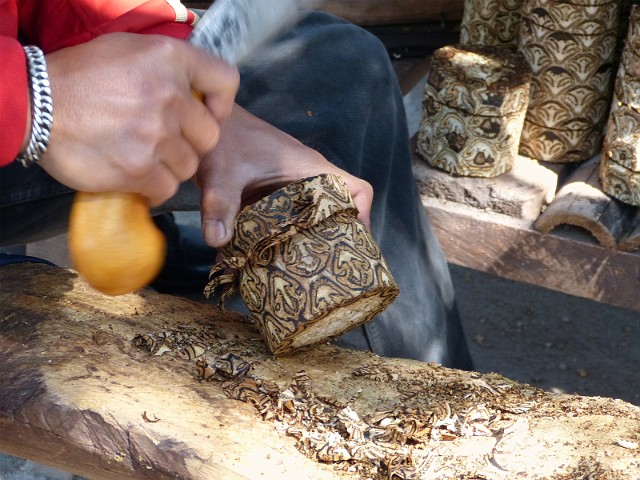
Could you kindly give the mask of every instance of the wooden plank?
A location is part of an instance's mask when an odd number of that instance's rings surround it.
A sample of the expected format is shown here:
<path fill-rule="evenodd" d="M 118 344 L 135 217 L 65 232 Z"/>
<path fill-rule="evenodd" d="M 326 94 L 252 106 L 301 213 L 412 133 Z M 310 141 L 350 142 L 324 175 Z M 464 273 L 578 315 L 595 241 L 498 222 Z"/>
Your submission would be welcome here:
<path fill-rule="evenodd" d="M 544 234 L 532 228 L 532 222 L 428 197 L 423 194 L 423 202 L 446 257 L 449 262 L 502 277 L 560 291 L 571 295 L 591 299 L 634 311 L 640 312 L 640 301 L 637 296 L 640 291 L 640 254 L 613 251 L 605 249 L 584 235 L 573 236 L 570 231 L 563 234 Z"/>
<path fill-rule="evenodd" d="M 614 199 L 602 191 L 599 176 L 600 155 L 599 155 L 579 166 L 566 182 L 562 186 L 554 200 L 534 224 L 535 228 L 544 233 L 548 233 L 558 226 L 566 224 L 583 228 L 590 232 L 605 248 L 616 249 L 619 241 L 624 235 L 633 215 L 637 210 Z"/>
<path fill-rule="evenodd" d="M 463 0 L 335 0 L 318 0 L 312 5 L 315 9 L 336 15 L 354 23 L 362 25 L 411 24 L 430 22 L 456 22 L 461 20 L 464 7 Z M 209 8 L 213 0 L 203 1 L 188 1 L 182 3 L 189 8 L 204 9 Z"/>
<path fill-rule="evenodd" d="M 640 428 L 640 408 L 618 400 L 552 394 L 491 374 L 457 371 L 415 361 L 385 358 L 326 345 L 290 357 L 273 358 L 248 320 L 205 304 L 148 291 L 112 298 L 91 290 L 71 271 L 32 263 L 0 267 L 0 441 L 0 450 L 60 467 L 93 479 L 249 479 L 464 478 L 577 478 L 586 457 L 603 478 L 631 478 L 637 466 L 637 433 Z M 162 347 L 154 356 L 130 342 L 139 334 L 161 334 L 167 339 L 196 340 L 208 357 L 232 353 L 243 358 L 253 369 L 230 380 L 197 381 L 194 359 L 180 357 L 156 336 Z M 253 401 L 240 401 L 239 394 L 252 395 Z"/>
<path fill-rule="evenodd" d="M 186 1 L 182 2 L 187 8 L 194 9 L 207 9 L 210 7 L 214 0 L 210 0 L 206 1 Z"/>
<path fill-rule="evenodd" d="M 364 27 L 380 39 L 394 59 L 409 57 L 423 57 L 429 55 L 435 50 L 444 46 L 459 42 L 460 31 L 457 23 L 435 22 L 437 23 L 424 23 L 409 25 L 373 25 Z"/>
<path fill-rule="evenodd" d="M 415 152 L 415 137 L 413 141 L 414 175 L 418 182 L 421 193 L 430 197 L 474 207 L 481 210 L 487 210 L 522 219 L 533 220 L 537 219 L 541 211 L 554 197 L 557 186 L 558 174 L 536 161 L 520 156 L 516 159 L 513 169 L 509 172 L 493 178 L 483 178 L 456 176 L 430 166 Z"/>
<path fill-rule="evenodd" d="M 352 22 L 361 25 L 409 24 L 446 21 L 451 22 L 459 21 L 462 17 L 464 6 L 463 0 L 328 0 L 320 0 L 316 5 L 317 9 L 339 16 Z"/>

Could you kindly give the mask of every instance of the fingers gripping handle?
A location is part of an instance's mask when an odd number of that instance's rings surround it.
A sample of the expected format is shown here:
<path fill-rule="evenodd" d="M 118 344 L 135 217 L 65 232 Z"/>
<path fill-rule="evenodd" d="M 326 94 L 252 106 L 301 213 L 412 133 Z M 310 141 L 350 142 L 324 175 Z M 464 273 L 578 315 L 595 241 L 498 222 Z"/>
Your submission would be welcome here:
<path fill-rule="evenodd" d="M 147 199 L 140 194 L 117 192 L 77 192 L 72 206 L 69 224 L 69 250 L 74 267 L 93 288 L 110 295 L 120 295 L 140 289 L 152 282 L 159 273 L 164 263 L 166 251 L 166 241 L 164 236 L 155 225 L 150 215 Z M 204 96 L 199 92 L 192 90 L 193 96 L 202 101 Z"/>

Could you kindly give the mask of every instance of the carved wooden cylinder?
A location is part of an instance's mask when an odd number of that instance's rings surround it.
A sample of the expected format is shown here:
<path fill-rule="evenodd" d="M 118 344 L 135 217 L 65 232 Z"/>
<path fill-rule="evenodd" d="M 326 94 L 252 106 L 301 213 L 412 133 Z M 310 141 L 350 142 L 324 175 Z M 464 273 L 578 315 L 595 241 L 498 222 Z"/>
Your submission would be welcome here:
<path fill-rule="evenodd" d="M 518 144 L 528 101 L 530 78 L 530 69 L 520 54 L 504 47 L 487 46 L 454 45 L 441 48 L 434 52 L 430 71 L 425 87 L 421 125 L 418 134 L 417 152 L 431 165 L 457 175 L 483 177 L 493 177 L 511 170 L 518 153 Z"/>
<path fill-rule="evenodd" d="M 534 159 L 560 163 L 579 162 L 593 157 L 601 148 L 614 82 L 619 15 L 619 2 L 600 0 L 529 0 L 523 5 L 518 47 L 533 70 L 529 103 L 521 140 L 520 153 Z"/>
<path fill-rule="evenodd" d="M 600 178 L 605 192 L 622 201 L 631 205 L 640 206 L 640 6 L 634 5 L 630 16 L 628 33 L 616 79 L 613 99 L 607 125 L 607 129 L 602 150 Z"/>
<path fill-rule="evenodd" d="M 236 218 L 234 236 L 231 243 L 219 250 L 225 259 L 213 267 L 210 282 L 204 291 L 208 297 L 220 286 L 226 284 L 221 300 L 238 289 L 270 350 L 278 356 L 327 341 L 369 320 L 387 308 L 399 294 L 398 288 L 378 247 L 366 226 L 357 220 L 357 211 L 347 187 L 339 177 L 327 174 L 295 182 L 273 193 L 241 211 Z"/>

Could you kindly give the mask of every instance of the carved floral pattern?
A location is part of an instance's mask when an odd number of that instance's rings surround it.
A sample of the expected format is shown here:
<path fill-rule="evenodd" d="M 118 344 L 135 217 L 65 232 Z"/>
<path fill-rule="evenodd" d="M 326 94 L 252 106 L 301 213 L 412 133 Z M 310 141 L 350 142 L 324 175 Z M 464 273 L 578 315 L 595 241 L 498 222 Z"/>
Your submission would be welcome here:
<path fill-rule="evenodd" d="M 221 301 L 238 289 L 271 352 L 275 354 L 286 354 L 301 348 L 307 348 L 337 336 L 373 318 L 393 302 L 399 291 L 384 259 L 366 226 L 357 220 L 357 211 L 347 187 L 339 177 L 327 174 L 295 182 L 275 192 L 241 211 L 236 218 L 234 240 L 219 250 L 224 259 L 211 269 L 211 282 L 206 286 L 205 295 L 209 296 L 222 286 Z"/>

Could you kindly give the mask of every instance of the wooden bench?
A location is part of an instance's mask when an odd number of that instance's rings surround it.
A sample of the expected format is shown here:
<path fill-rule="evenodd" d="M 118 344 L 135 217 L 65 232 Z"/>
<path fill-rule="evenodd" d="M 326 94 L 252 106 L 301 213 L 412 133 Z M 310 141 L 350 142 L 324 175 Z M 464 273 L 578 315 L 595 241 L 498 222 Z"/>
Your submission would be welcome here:
<path fill-rule="evenodd" d="M 0 268 L 0 451 L 58 467 L 92 479 L 206 480 L 213 479 L 365 479 L 418 478 L 584 478 L 588 469 L 594 478 L 632 478 L 638 467 L 638 438 L 640 407 L 608 398 L 555 394 L 493 374 L 459 371 L 421 362 L 389 358 L 324 345 L 289 357 L 275 358 L 269 354 L 256 328 L 245 318 L 210 305 L 148 291 L 116 297 L 105 296 L 88 287 L 73 271 L 36 264 L 17 264 Z M 227 368 L 231 359 L 244 368 Z M 197 362 L 207 358 L 208 370 Z"/>
<path fill-rule="evenodd" d="M 414 152 L 414 170 L 424 204 L 449 263 L 640 312 L 640 209 L 626 205 L 603 193 L 598 177 L 599 156 L 579 165 L 556 165 L 519 157 L 513 171 L 492 179 L 456 177 L 430 167 Z M 393 60 L 403 93 L 415 109 L 420 109 L 420 91 L 429 68 L 430 53 L 441 46 L 457 42 L 462 9 L 457 1 L 448 7 L 437 2 L 428 2 L 436 9 L 427 15 L 413 10 L 414 21 L 407 25 L 405 11 L 400 8 L 384 10 L 383 2 L 363 0 L 359 2 L 346 2 L 340 10 L 346 17 L 361 24 L 380 37 L 387 47 Z M 419 8 L 411 2 L 401 2 L 404 8 Z M 377 25 L 381 16 L 387 24 Z"/>

